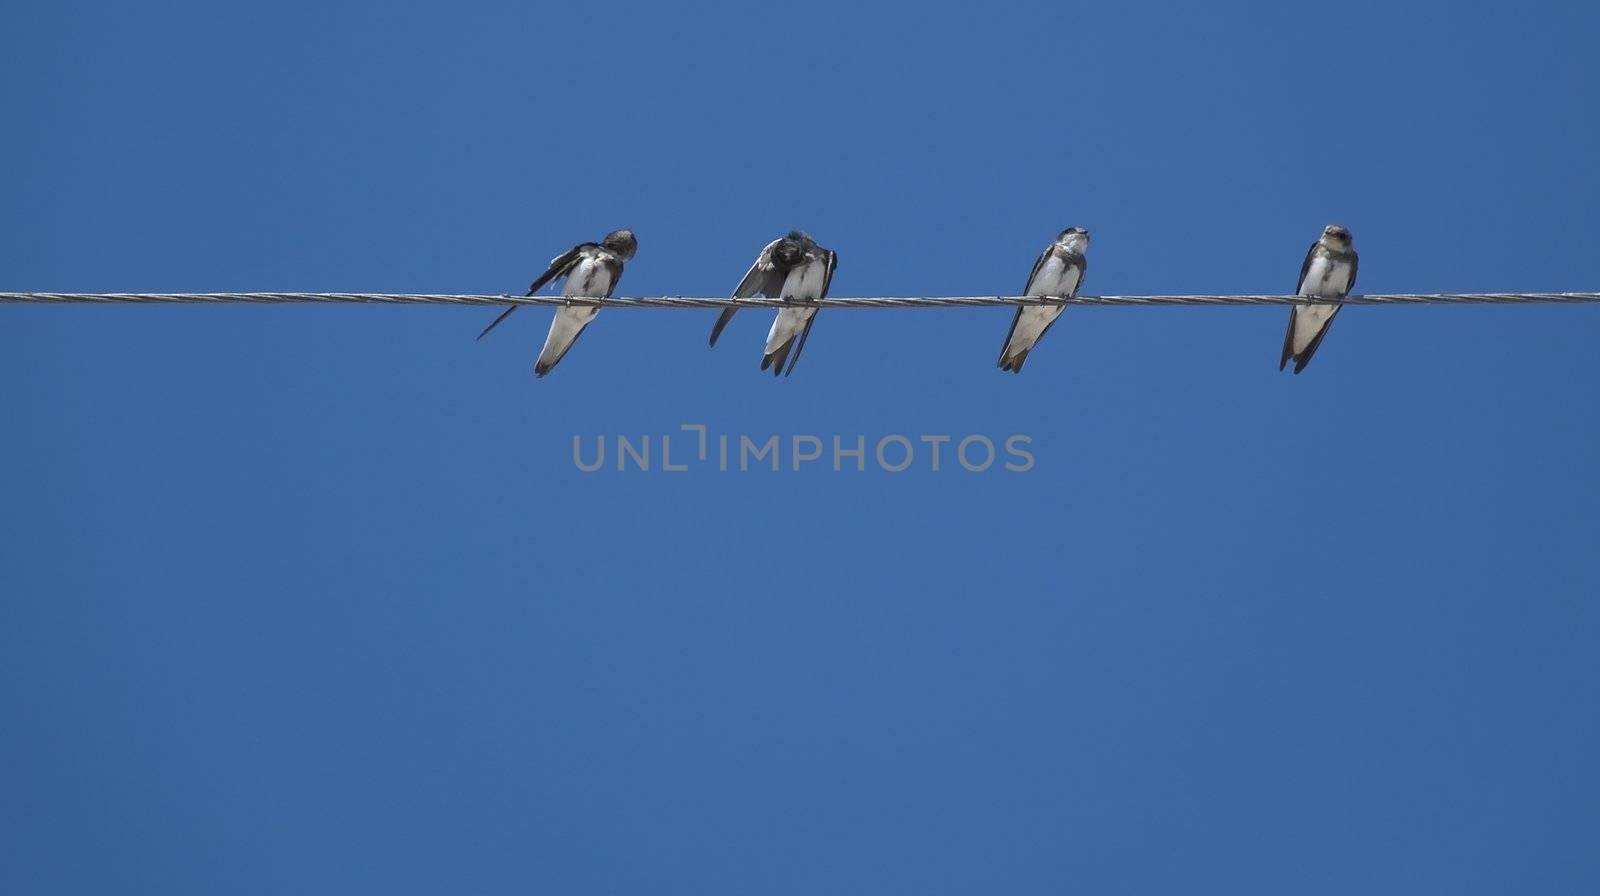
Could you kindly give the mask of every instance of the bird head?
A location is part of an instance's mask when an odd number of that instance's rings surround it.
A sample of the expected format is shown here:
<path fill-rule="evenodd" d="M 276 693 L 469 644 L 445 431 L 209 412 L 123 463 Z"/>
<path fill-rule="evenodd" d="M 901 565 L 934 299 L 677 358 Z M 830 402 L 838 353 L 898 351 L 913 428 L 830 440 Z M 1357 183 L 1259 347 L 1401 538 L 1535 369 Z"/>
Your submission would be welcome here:
<path fill-rule="evenodd" d="M 620 256 L 625 261 L 630 260 L 636 254 L 638 243 L 632 231 L 627 229 L 621 229 L 609 233 L 603 238 L 601 245 Z"/>
<path fill-rule="evenodd" d="M 794 230 L 779 241 L 773 252 L 774 259 L 781 264 L 791 266 L 799 263 L 804 257 L 809 248 L 814 245 L 814 241 L 802 231 Z"/>
<path fill-rule="evenodd" d="M 1335 224 L 1330 224 L 1324 228 L 1320 241 L 1327 247 L 1345 252 L 1350 249 L 1353 243 L 1352 235 L 1345 227 Z"/>
<path fill-rule="evenodd" d="M 1083 254 L 1090 241 L 1088 230 L 1080 227 L 1069 227 L 1058 236 L 1057 243 L 1065 250 L 1078 254 Z"/>

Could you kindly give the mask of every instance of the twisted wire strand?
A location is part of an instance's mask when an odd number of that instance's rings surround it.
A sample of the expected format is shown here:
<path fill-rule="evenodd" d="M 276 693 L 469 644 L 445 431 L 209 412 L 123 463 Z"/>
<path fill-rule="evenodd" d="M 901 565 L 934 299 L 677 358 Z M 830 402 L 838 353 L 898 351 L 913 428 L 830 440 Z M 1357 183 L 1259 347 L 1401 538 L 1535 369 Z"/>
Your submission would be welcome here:
<path fill-rule="evenodd" d="M 1237 306 L 1317 304 L 1388 305 L 1455 304 L 1600 303 L 1600 293 L 1553 292 L 1498 293 L 1372 294 L 1333 299 L 1280 295 L 1116 295 L 1057 298 L 1014 296 L 896 297 L 843 297 L 804 302 L 781 299 L 757 298 L 742 299 L 671 296 L 594 298 L 586 297 L 443 294 L 241 292 L 201 293 L 98 293 L 0 292 L 0 302 L 50 304 L 130 304 L 153 303 L 203 304 L 345 303 L 498 306 L 510 304 L 548 306 L 587 306 L 629 308 L 697 308 L 750 307 L 895 308 L 1074 305 L 1079 306 Z"/>

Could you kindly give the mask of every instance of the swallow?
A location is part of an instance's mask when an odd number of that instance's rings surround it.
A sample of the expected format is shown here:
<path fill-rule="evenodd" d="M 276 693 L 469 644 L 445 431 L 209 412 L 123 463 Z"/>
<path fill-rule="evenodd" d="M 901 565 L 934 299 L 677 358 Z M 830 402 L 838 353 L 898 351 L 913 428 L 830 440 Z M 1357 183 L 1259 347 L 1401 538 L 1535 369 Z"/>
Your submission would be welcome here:
<path fill-rule="evenodd" d="M 1087 271 L 1086 249 L 1089 243 L 1089 233 L 1081 227 L 1070 227 L 1062 232 L 1039 256 L 1030 274 L 1023 295 L 1029 296 L 1067 298 L 1074 297 Z M 1051 306 L 1019 306 L 1003 346 L 997 367 L 1019 374 L 1030 353 L 1065 309 L 1065 305 Z"/>
<path fill-rule="evenodd" d="M 765 246 L 730 297 L 735 300 L 760 296 L 793 300 L 812 301 L 826 297 L 837 262 L 837 253 L 821 246 L 805 233 L 795 230 Z M 774 375 L 788 375 L 796 364 L 814 322 L 818 308 L 781 307 L 767 336 L 761 370 L 772 368 Z M 713 346 L 737 309 L 731 306 L 722 311 L 712 330 L 709 342 Z"/>
<path fill-rule="evenodd" d="M 607 234 L 599 243 L 581 243 L 551 261 L 547 270 L 532 283 L 525 295 L 532 296 L 549 283 L 560 278 L 566 278 L 563 296 L 574 297 L 609 298 L 619 282 L 625 263 L 635 256 L 638 241 L 630 230 L 622 229 Z M 558 364 L 600 309 L 594 306 L 568 306 L 558 308 L 540 354 L 534 366 L 536 376 L 543 377 Z M 480 340 L 520 306 L 512 304 L 478 335 Z"/>
<path fill-rule="evenodd" d="M 1350 232 L 1340 225 L 1327 225 L 1317 241 L 1310 246 L 1303 263 L 1296 292 L 1300 297 L 1345 298 L 1355 286 L 1358 268 L 1358 259 Z M 1342 304 L 1309 304 L 1292 307 L 1280 359 L 1280 372 L 1292 357 L 1295 361 L 1294 373 L 1299 374 L 1307 365 L 1320 345 Z"/>

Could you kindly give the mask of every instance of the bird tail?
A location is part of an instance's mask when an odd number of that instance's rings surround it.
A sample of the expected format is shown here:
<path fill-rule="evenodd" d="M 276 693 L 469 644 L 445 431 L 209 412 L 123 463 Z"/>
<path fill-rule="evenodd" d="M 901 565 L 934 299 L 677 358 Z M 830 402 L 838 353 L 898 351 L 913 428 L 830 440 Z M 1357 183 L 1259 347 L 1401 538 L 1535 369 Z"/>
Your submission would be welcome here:
<path fill-rule="evenodd" d="M 791 347 L 794 343 L 793 337 L 778 347 L 765 353 L 761 365 L 761 370 L 772 369 L 775 376 L 782 375 L 785 363 L 789 356 Z"/>
<path fill-rule="evenodd" d="M 1023 350 L 1013 355 L 1003 352 L 998 363 L 999 368 L 1003 371 L 1009 371 L 1015 373 L 1020 373 L 1025 362 L 1031 350 Z"/>

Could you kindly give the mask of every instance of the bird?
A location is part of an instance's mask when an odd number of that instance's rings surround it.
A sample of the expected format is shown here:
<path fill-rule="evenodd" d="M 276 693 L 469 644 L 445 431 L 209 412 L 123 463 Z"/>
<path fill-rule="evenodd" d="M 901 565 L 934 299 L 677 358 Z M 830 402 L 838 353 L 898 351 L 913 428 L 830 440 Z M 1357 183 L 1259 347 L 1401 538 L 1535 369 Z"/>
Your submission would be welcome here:
<path fill-rule="evenodd" d="M 1080 227 L 1068 227 L 1040 254 L 1029 276 L 1024 292 L 1026 296 L 1069 298 L 1075 296 L 1087 270 L 1086 250 L 1089 243 L 1088 231 Z M 1064 305 L 1049 306 L 1018 306 L 998 360 L 999 369 L 1019 373 L 1032 350 L 1065 309 Z"/>
<path fill-rule="evenodd" d="M 1358 269 L 1358 259 L 1350 232 L 1343 226 L 1331 224 L 1324 228 L 1320 238 L 1310 246 L 1303 263 L 1296 292 L 1300 297 L 1345 298 L 1355 286 Z M 1308 364 L 1320 345 L 1342 304 L 1306 304 L 1292 307 L 1280 359 L 1280 372 L 1292 357 L 1295 361 L 1294 374 L 1298 375 Z"/>
<path fill-rule="evenodd" d="M 584 242 L 551 260 L 548 269 L 531 284 L 526 294 L 531 297 L 550 282 L 565 276 L 564 296 L 602 298 L 610 297 L 621 277 L 625 263 L 634 257 L 638 244 L 632 230 L 620 229 L 609 233 L 598 243 Z M 565 306 L 557 309 L 545 342 L 534 367 L 535 376 L 544 377 L 558 364 L 585 328 L 598 314 L 600 308 L 593 306 Z M 480 340 L 519 307 L 513 303 L 476 337 Z"/>
<path fill-rule="evenodd" d="M 767 244 L 730 296 L 735 301 L 756 296 L 810 301 L 825 298 L 837 263 L 837 253 L 821 246 L 807 234 L 799 230 L 793 231 Z M 762 370 L 772 369 L 775 376 L 792 373 L 814 322 L 818 308 L 781 307 L 768 334 L 761 366 Z M 708 340 L 713 347 L 738 308 L 731 306 L 721 312 Z"/>

